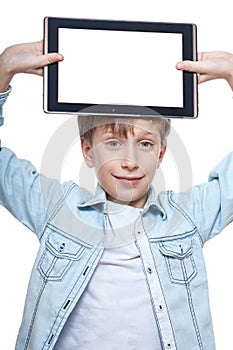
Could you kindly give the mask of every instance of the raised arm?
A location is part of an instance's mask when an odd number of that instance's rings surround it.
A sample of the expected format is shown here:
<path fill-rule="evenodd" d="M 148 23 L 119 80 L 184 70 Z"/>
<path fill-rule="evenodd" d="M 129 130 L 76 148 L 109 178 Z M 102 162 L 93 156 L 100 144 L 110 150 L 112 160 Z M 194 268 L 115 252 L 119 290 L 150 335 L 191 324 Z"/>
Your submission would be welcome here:
<path fill-rule="evenodd" d="M 198 54 L 198 61 L 184 61 L 177 63 L 176 68 L 179 70 L 186 70 L 184 71 L 194 72 L 198 73 L 198 82 L 201 83 L 211 80 L 216 79 L 225 79 L 233 91 L 233 54 L 227 52 L 219 51 L 214 51 L 212 52 L 202 52 Z"/>
<path fill-rule="evenodd" d="M 18 159 L 14 153 L 8 149 L 0 146 L 0 204 L 6 208 L 20 221 L 40 236 L 47 219 L 49 208 L 53 208 L 54 202 L 58 201 L 62 191 L 56 181 L 50 180 L 38 174 L 36 170 L 30 162 Z M 14 45 L 4 50 L 0 57 L 0 125 L 4 122 L 1 114 L 2 106 L 5 101 L 7 96 L 6 92 L 9 86 L 11 80 L 16 73 L 27 73 L 39 75 L 43 75 L 43 66 L 63 60 L 63 56 L 57 53 L 43 54 L 43 41 L 30 43 Z M 53 194 L 53 196 L 50 195 L 50 190 Z"/>
<path fill-rule="evenodd" d="M 36 42 L 22 44 L 19 44 L 11 46 L 5 49 L 0 56 L 0 94 L 6 91 L 9 85 L 11 80 L 15 74 L 20 73 L 26 73 L 39 75 L 43 76 L 43 67 L 52 63 L 58 62 L 63 60 L 63 56 L 58 53 L 51 53 L 44 55 L 43 52 L 43 41 Z"/>

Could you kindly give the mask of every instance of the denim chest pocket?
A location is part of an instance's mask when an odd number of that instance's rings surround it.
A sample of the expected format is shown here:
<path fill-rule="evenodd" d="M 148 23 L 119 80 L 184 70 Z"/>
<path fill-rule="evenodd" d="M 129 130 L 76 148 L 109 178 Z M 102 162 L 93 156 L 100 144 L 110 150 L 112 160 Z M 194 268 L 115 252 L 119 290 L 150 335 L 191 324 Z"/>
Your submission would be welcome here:
<path fill-rule="evenodd" d="M 173 283 L 184 284 L 188 283 L 197 275 L 197 271 L 193 255 L 192 237 L 185 237 L 185 238 L 168 241 L 163 241 L 159 243 L 159 249 L 162 254 L 165 258 L 168 271 L 170 278 Z"/>
<path fill-rule="evenodd" d="M 53 231 L 48 237 L 45 244 L 45 248 L 41 257 L 38 264 L 38 269 L 43 278 L 47 280 L 52 280 L 57 281 L 62 279 L 69 268 L 72 264 L 74 262 L 81 259 L 84 255 L 90 248 L 59 233 Z"/>

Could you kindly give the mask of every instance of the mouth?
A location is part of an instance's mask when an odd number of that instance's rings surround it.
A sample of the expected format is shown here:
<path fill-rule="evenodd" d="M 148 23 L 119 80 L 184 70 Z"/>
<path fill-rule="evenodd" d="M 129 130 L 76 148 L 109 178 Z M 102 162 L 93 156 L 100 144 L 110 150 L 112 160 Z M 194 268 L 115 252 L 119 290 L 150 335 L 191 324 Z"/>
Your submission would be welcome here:
<path fill-rule="evenodd" d="M 144 177 L 145 176 L 121 176 L 113 175 L 114 178 L 121 183 L 128 185 L 134 186 L 140 182 Z"/>

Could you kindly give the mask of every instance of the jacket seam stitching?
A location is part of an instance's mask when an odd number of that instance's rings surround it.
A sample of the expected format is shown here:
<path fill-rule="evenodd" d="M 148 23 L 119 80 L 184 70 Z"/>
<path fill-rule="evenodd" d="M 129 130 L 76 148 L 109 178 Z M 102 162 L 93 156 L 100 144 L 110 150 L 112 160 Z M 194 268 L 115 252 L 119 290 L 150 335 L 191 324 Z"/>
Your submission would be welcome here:
<path fill-rule="evenodd" d="M 172 191 L 168 191 L 167 194 L 168 204 L 180 212 L 185 218 L 188 221 L 193 225 L 196 230 L 196 234 L 197 233 L 199 238 L 201 242 L 202 247 L 204 244 L 203 240 L 197 228 L 197 227 L 189 215 L 173 200 L 172 195 Z"/>
<path fill-rule="evenodd" d="M 57 316 L 53 323 L 53 325 L 51 328 L 50 333 L 46 340 L 43 347 L 44 350 L 45 346 L 51 345 L 53 344 L 48 344 L 49 339 L 51 338 L 51 334 L 57 334 L 57 331 L 64 318 L 66 314 L 66 313 L 61 317 L 61 321 L 59 323 L 56 327 L 56 330 L 53 330 L 54 327 L 61 311 L 63 307 L 64 306 L 62 306 L 57 314 Z M 82 283 L 79 287 L 73 299 L 75 298 L 75 297 L 81 289 L 86 280 L 87 276 L 86 274 L 86 278 L 83 279 Z M 72 294 L 73 291 L 76 287 L 79 281 L 79 277 L 76 281 L 76 282 L 66 299 L 69 298 L 69 295 Z M 86 268 L 88 266 L 88 262 L 90 261 L 96 250 L 94 250 L 86 264 L 83 270 L 84 272 Z M 99 253 L 91 264 L 92 268 L 94 264 L 96 260 L 97 258 L 98 260 Z M 81 273 L 83 273 L 82 271 Z"/>
<path fill-rule="evenodd" d="M 25 350 L 29 347 L 28 346 L 31 336 L 33 327 L 35 318 L 37 313 L 39 303 L 44 290 L 47 283 L 47 281 L 44 281 L 39 294 L 37 299 L 35 309 L 34 311 L 31 319 L 29 328 L 27 338 L 25 344 L 24 350 Z"/>
<path fill-rule="evenodd" d="M 46 229 L 46 228 L 50 221 L 54 220 L 53 219 L 57 214 L 61 208 L 64 202 L 73 189 L 76 185 L 75 183 L 71 184 L 63 195 L 57 202 L 54 207 L 54 209 L 52 213 L 48 218 L 44 226 L 43 232 L 42 233 L 40 237 L 40 242 L 43 237 Z"/>
<path fill-rule="evenodd" d="M 59 199 L 56 205 L 55 204 L 54 210 L 51 215 L 48 221 L 48 222 L 54 219 L 54 218 L 57 214 L 58 212 L 61 208 L 65 200 L 69 195 L 73 189 L 77 185 L 74 183 L 70 185 L 60 200 Z"/>
<path fill-rule="evenodd" d="M 192 317 L 193 324 L 194 326 L 197 339 L 200 349 L 203 350 L 203 343 L 201 337 L 200 331 L 199 329 L 197 320 L 194 307 L 193 308 L 193 304 L 192 297 L 190 287 L 190 282 L 188 281 L 185 283 L 189 306 Z M 181 262 L 181 267 L 185 278 L 187 277 L 187 273 L 186 271 L 184 262 Z"/>

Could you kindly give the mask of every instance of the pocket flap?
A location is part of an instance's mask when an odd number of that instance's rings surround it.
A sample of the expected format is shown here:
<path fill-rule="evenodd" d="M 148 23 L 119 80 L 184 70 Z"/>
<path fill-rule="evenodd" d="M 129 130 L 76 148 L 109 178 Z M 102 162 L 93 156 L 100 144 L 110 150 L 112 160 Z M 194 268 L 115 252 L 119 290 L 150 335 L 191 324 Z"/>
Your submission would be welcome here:
<path fill-rule="evenodd" d="M 183 239 L 176 239 L 169 241 L 163 241 L 159 243 L 159 248 L 163 255 L 180 259 L 182 259 L 188 256 L 192 253 L 192 239 L 191 237 L 187 237 Z"/>
<path fill-rule="evenodd" d="M 76 260 L 80 258 L 85 250 L 87 248 L 81 244 L 58 233 L 53 233 L 51 234 L 50 234 L 47 240 L 46 245 L 47 249 L 54 255 L 60 258 L 68 258 L 72 260 Z"/>

